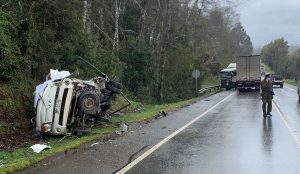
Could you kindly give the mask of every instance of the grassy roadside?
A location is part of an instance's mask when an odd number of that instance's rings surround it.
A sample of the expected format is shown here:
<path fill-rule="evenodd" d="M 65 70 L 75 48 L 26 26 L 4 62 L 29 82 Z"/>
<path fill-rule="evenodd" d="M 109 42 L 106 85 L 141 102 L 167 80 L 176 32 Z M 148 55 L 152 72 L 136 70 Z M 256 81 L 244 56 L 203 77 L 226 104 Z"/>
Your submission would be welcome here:
<path fill-rule="evenodd" d="M 289 84 L 294 86 L 298 86 L 298 84 L 297 80 L 285 79 L 285 82 Z"/>
<path fill-rule="evenodd" d="M 60 141 L 62 137 L 53 137 L 47 139 L 47 145 L 51 146 L 52 148 L 48 150 L 44 151 L 39 154 L 34 153 L 29 147 L 25 148 L 20 148 L 13 152 L 8 152 L 4 151 L 0 152 L 0 174 L 9 173 L 22 170 L 36 163 L 54 155 L 58 153 L 64 152 L 68 150 L 76 148 L 83 144 L 99 139 L 105 135 L 113 133 L 117 128 L 117 123 L 122 122 L 128 123 L 145 121 L 153 118 L 158 112 L 163 110 L 166 112 L 182 107 L 202 99 L 210 95 L 217 93 L 219 91 L 213 91 L 215 92 L 208 93 L 200 97 L 195 98 L 188 100 L 175 103 L 159 105 L 153 105 L 145 106 L 142 112 L 130 113 L 124 116 L 120 117 L 114 117 L 111 123 L 106 126 L 101 128 L 93 129 L 91 134 L 89 135 L 78 138 L 79 137 L 70 137 Z"/>

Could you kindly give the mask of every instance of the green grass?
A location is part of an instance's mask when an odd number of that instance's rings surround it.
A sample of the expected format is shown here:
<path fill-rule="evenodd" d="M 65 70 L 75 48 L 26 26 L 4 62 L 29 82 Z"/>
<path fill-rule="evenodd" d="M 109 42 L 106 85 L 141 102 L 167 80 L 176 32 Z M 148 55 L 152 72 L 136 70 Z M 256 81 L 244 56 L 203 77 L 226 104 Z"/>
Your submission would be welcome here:
<path fill-rule="evenodd" d="M 116 129 L 115 127 L 111 126 L 103 128 L 97 130 L 93 130 L 93 131 L 90 135 L 81 137 L 80 138 L 74 137 L 67 138 L 60 142 L 61 137 L 59 138 L 49 138 L 47 142 L 49 142 L 46 144 L 52 147 L 52 148 L 43 152 L 39 154 L 34 153 L 29 147 L 25 148 L 20 148 L 13 152 L 8 152 L 4 151 L 0 152 L 0 166 L 3 165 L 0 169 L 0 174 L 9 173 L 16 171 L 22 170 L 30 166 L 35 163 L 40 161 L 46 158 L 54 155 L 60 152 L 63 152 L 69 149 L 72 149 L 78 147 L 82 144 L 87 143 L 100 138 L 104 135 L 115 131 Z"/>
<path fill-rule="evenodd" d="M 202 86 L 201 85 L 202 88 L 205 87 L 209 86 L 218 85 L 220 84 L 220 80 L 219 80 L 218 76 L 214 76 L 210 75 L 209 76 L 203 79 Z"/>
<path fill-rule="evenodd" d="M 289 84 L 294 86 L 298 86 L 298 84 L 297 80 L 285 79 L 285 82 Z"/>
<path fill-rule="evenodd" d="M 18 149 L 13 152 L 8 152 L 4 151 L 0 152 L 0 174 L 9 173 L 22 170 L 36 163 L 54 155 L 63 152 L 67 150 L 76 148 L 83 144 L 97 140 L 104 136 L 104 135 L 113 133 L 117 128 L 117 123 L 122 122 L 128 123 L 145 121 L 153 118 L 158 112 L 162 110 L 166 112 L 182 107 L 186 105 L 197 101 L 204 98 L 217 92 L 218 91 L 208 93 L 203 96 L 184 101 L 169 104 L 157 105 L 148 105 L 144 106 L 142 110 L 134 113 L 130 113 L 124 116 L 120 117 L 113 117 L 112 122 L 105 127 L 93 129 L 91 134 L 79 138 L 77 137 L 69 137 L 60 142 L 62 137 L 52 137 L 47 139 L 47 144 L 53 148 L 44 151 L 39 154 L 34 153 L 29 147 L 23 148 Z M 140 104 L 133 102 L 134 107 L 140 107 Z"/>

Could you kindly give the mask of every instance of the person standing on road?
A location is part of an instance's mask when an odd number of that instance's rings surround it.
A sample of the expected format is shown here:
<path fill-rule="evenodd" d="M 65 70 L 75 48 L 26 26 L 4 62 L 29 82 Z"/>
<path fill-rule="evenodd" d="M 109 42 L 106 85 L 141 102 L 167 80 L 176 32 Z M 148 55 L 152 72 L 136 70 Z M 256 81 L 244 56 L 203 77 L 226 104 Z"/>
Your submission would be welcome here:
<path fill-rule="evenodd" d="M 272 108 L 272 101 L 274 93 L 273 91 L 273 87 L 272 83 L 270 79 L 270 74 L 267 74 L 264 79 L 261 83 L 261 91 L 262 89 L 261 95 L 262 103 L 263 101 L 262 107 L 263 113 L 263 117 L 272 116 L 271 114 Z"/>

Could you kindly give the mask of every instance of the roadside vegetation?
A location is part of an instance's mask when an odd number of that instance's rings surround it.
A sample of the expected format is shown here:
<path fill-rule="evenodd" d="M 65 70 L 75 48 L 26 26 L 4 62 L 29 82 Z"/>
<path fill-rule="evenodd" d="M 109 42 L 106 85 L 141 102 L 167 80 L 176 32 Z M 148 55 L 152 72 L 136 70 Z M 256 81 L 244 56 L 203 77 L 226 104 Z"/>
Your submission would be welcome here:
<path fill-rule="evenodd" d="M 297 80 L 285 79 L 285 82 L 289 84 L 294 86 L 298 86 L 298 81 Z"/>
<path fill-rule="evenodd" d="M 141 123 L 150 120 L 155 116 L 161 111 L 165 111 L 166 112 L 186 106 L 186 105 L 200 100 L 219 91 L 212 91 L 199 98 L 199 97 L 184 101 L 174 103 L 158 105 L 146 105 L 144 106 L 139 103 L 133 103 L 133 106 L 130 107 L 131 112 L 123 116 L 117 117 L 113 117 L 112 122 L 102 126 L 93 128 L 92 133 L 88 135 L 80 137 L 73 136 L 62 138 L 64 137 L 56 137 L 54 136 L 46 137 L 38 143 L 46 144 L 52 147 L 50 149 L 42 152 L 38 154 L 33 152 L 29 147 L 20 148 L 15 150 L 11 152 L 5 151 L 0 152 L 0 174 L 9 173 L 27 168 L 33 164 L 41 161 L 46 158 L 54 155 L 58 153 L 68 153 L 68 149 L 69 150 L 79 147 L 83 144 L 88 143 L 94 141 L 100 141 L 105 136 L 113 135 L 116 130 L 121 122 L 128 124 L 135 122 Z M 47 165 L 46 163 L 39 165 Z"/>
<path fill-rule="evenodd" d="M 289 49 L 288 42 L 283 39 L 285 38 L 278 38 L 263 47 L 261 53 L 262 59 L 265 64 L 269 67 L 269 70 L 271 70 L 275 73 L 282 74 L 285 79 L 287 79 L 286 82 L 290 82 L 295 85 L 295 82 L 298 78 L 300 67 L 300 49 L 299 49 L 294 52 L 290 54 Z"/>
<path fill-rule="evenodd" d="M 236 5 L 233 1 L 229 1 L 225 4 L 212 0 L 199 1 L 187 0 L 163 0 L 159 1 L 137 0 L 115 0 L 111 1 L 99 0 L 84 0 L 66 1 L 56 0 L 46 1 L 42 0 L 34 1 L 12 1 L 0 0 L 0 119 L 0 150 L 10 150 L 30 144 L 37 140 L 32 138 L 32 130 L 30 120 L 34 115 L 32 94 L 38 84 L 43 82 L 50 69 L 67 70 L 71 72 L 78 70 L 82 79 L 87 79 L 97 76 L 97 72 L 80 62 L 76 57 L 80 56 L 86 59 L 108 75 L 112 79 L 119 81 L 124 85 L 124 92 L 131 100 L 148 105 L 165 104 L 189 99 L 195 97 L 195 81 L 191 75 L 192 71 L 197 68 L 202 73 L 198 81 L 199 88 L 217 81 L 219 71 L 233 61 L 235 55 L 250 54 L 253 48 L 250 38 L 239 21 L 235 9 Z"/>

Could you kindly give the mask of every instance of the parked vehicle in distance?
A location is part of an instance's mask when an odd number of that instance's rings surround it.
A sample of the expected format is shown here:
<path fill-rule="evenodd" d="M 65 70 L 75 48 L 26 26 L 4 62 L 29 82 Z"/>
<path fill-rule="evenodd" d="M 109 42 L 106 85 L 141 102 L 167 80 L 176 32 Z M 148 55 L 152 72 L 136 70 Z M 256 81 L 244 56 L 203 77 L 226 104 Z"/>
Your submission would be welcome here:
<path fill-rule="evenodd" d="M 271 77 L 272 82 L 273 86 L 280 86 L 280 88 L 283 88 L 283 82 L 284 84 L 282 75 L 278 74 L 272 74 Z"/>
<path fill-rule="evenodd" d="M 220 76 L 221 84 L 221 88 L 225 88 L 225 89 L 229 90 L 233 88 L 236 88 L 236 63 L 232 63 L 228 65 L 228 67 L 220 71 Z"/>
<path fill-rule="evenodd" d="M 237 82 L 236 82 L 238 91 L 241 91 L 245 89 L 253 89 L 256 91 L 260 91 L 261 73 L 261 60 L 260 55 L 248 55 L 246 56 L 239 56 L 236 58 L 236 62 Z"/>

